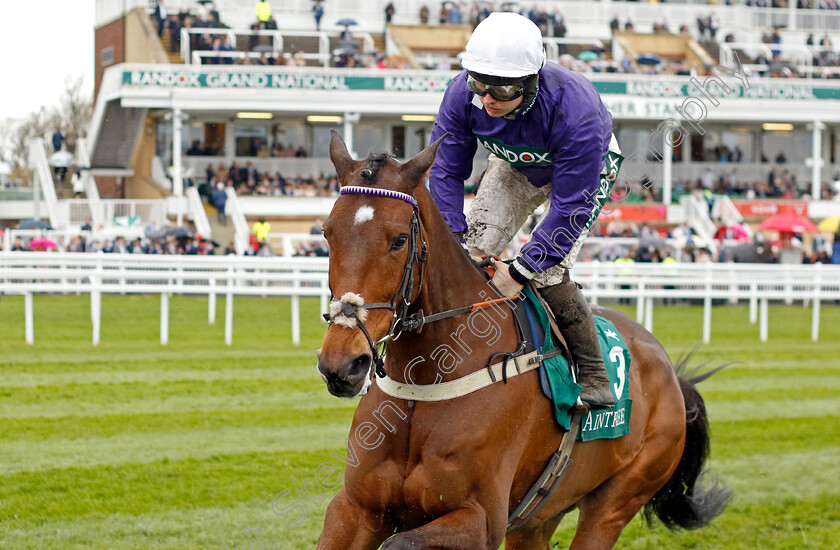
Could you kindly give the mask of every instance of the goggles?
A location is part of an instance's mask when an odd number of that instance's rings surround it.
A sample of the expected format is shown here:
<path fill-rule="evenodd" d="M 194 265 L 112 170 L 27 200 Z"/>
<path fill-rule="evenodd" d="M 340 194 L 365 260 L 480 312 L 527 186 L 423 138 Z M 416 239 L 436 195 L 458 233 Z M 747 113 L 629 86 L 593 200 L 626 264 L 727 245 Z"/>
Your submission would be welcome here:
<path fill-rule="evenodd" d="M 525 86 L 521 83 L 506 85 L 490 85 L 475 79 L 472 75 L 467 73 L 467 81 L 468 89 L 476 95 L 483 96 L 489 93 L 493 98 L 499 101 L 511 101 L 523 95 L 525 91 Z"/>

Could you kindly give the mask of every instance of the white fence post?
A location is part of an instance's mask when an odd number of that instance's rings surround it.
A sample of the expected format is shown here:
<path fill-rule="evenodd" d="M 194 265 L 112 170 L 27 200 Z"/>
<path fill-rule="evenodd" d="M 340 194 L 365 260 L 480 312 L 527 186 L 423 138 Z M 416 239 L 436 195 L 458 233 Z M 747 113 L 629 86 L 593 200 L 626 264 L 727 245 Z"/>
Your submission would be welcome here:
<path fill-rule="evenodd" d="M 301 338 L 300 329 L 300 296 L 296 293 L 291 296 L 292 336 L 293 345 L 300 345 Z M 294 289 L 300 288 L 300 282 L 299 280 L 301 272 L 297 269 L 292 272 L 294 276 L 292 285 Z"/>
<path fill-rule="evenodd" d="M 636 319 L 637 323 L 643 323 L 644 319 L 645 304 L 645 280 L 640 280 L 637 286 L 638 292 L 636 312 Z"/>
<path fill-rule="evenodd" d="M 169 294 L 166 292 L 162 292 L 161 295 L 160 328 L 160 344 L 163 346 L 167 345 L 169 340 Z"/>
<path fill-rule="evenodd" d="M 654 301 L 653 297 L 649 296 L 645 301 L 646 305 L 645 312 L 645 329 L 649 332 L 653 333 L 653 309 Z"/>
<path fill-rule="evenodd" d="M 710 343 L 712 308 L 712 272 L 711 268 L 712 264 L 708 263 L 706 266 L 706 279 L 704 289 L 703 322 L 703 328 L 702 339 L 703 343 Z"/>
<path fill-rule="evenodd" d="M 216 280 L 214 276 L 209 279 L 209 284 L 210 290 L 208 294 L 208 322 L 211 326 L 215 324 L 216 314 Z"/>
<path fill-rule="evenodd" d="M 91 287 L 91 312 L 92 334 L 92 344 L 97 347 L 100 341 L 101 329 L 101 287 L 100 283 L 102 279 L 102 273 L 103 271 L 101 257 L 98 256 L 95 271 L 89 278 Z"/>
<path fill-rule="evenodd" d="M 749 317 L 750 323 L 754 325 L 757 321 L 758 299 L 758 285 L 756 281 L 752 281 L 750 285 L 749 304 Z"/>
<path fill-rule="evenodd" d="M 33 292 L 26 292 L 24 296 L 25 306 L 25 340 L 27 344 L 32 345 L 34 344 L 34 323 L 33 300 Z"/>
<path fill-rule="evenodd" d="M 228 347 L 232 345 L 233 316 L 233 302 L 234 304 L 233 287 L 234 282 L 233 280 L 234 270 L 231 266 L 228 271 L 225 316 L 225 343 Z"/>
<path fill-rule="evenodd" d="M 759 324 L 760 340 L 762 342 L 768 342 L 768 299 L 765 297 L 760 299 L 760 320 Z"/>
<path fill-rule="evenodd" d="M 591 289 L 593 290 L 591 298 L 589 299 L 591 306 L 598 306 L 598 296 L 599 274 L 599 270 L 596 269 L 592 274 L 591 279 Z M 595 259 L 592 263 L 599 263 L 599 259 Z"/>
<path fill-rule="evenodd" d="M 816 273 L 814 283 L 814 290 L 812 316 L 811 339 L 813 342 L 817 342 L 819 338 L 820 310 L 821 306 L 821 278 L 822 264 L 818 262 L 814 267 Z"/>

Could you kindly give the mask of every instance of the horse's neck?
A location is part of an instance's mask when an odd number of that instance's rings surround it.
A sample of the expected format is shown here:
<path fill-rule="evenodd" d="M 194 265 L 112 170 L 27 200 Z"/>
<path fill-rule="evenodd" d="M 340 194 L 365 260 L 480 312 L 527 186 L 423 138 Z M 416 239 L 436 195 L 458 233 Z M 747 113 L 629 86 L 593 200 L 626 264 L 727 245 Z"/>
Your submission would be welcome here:
<path fill-rule="evenodd" d="M 506 305 L 489 308 L 478 314 L 463 314 L 439 320 L 424 326 L 421 333 L 405 333 L 389 347 L 389 354 L 401 371 L 389 373 L 395 378 L 416 384 L 427 384 L 460 377 L 485 367 L 487 358 L 495 351 L 512 351 L 516 345 L 516 332 L 513 326 L 513 317 Z M 429 249 L 421 292 L 410 308 L 412 312 L 422 311 L 425 316 L 481 302 L 498 297 L 461 247 L 452 237 L 448 227 L 433 202 L 428 190 L 424 188 L 417 193 L 424 235 Z M 405 371 L 409 365 L 423 365 L 412 369 L 409 381 Z M 497 337 L 488 337 L 491 333 Z"/>

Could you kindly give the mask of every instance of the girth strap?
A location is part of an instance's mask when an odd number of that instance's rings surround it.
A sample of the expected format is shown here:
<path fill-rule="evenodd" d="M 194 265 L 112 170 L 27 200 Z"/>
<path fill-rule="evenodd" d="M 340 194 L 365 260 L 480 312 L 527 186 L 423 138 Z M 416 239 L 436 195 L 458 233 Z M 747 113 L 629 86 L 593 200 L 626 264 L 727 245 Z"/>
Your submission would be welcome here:
<path fill-rule="evenodd" d="M 572 461 L 570 457 L 580 426 L 583 412 L 576 412 L 572 418 L 569 431 L 563 435 L 559 448 L 552 455 L 547 466 L 535 483 L 513 512 L 510 514 L 506 534 L 512 533 L 527 523 L 541 508 L 553 492 L 559 485 Z"/>
<path fill-rule="evenodd" d="M 398 382 L 387 376 L 377 379 L 376 383 L 382 391 L 390 396 L 407 400 L 424 401 L 439 401 L 451 399 L 463 396 L 481 389 L 503 379 L 507 380 L 511 378 L 539 368 L 542 357 L 536 350 L 532 352 L 514 357 L 508 357 L 476 372 L 451 381 L 436 384 L 420 385 L 404 382 Z M 508 363 L 513 363 L 513 368 L 508 367 Z"/>

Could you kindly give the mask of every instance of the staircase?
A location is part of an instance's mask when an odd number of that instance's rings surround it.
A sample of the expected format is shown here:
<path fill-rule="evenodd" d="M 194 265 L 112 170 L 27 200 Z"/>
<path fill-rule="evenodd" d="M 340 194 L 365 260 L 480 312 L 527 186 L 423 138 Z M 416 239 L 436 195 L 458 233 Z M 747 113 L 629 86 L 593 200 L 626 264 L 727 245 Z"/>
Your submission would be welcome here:
<path fill-rule="evenodd" d="M 181 57 L 180 51 L 174 52 L 174 53 L 170 51 L 170 47 L 171 43 L 170 33 L 167 28 L 163 33 L 163 34 L 160 38 L 161 44 L 164 50 L 168 54 L 169 62 L 173 64 L 184 64 L 184 61 Z"/>
<path fill-rule="evenodd" d="M 384 53 L 386 50 L 385 34 L 371 34 L 373 40 L 375 49 L 379 51 Z"/>
<path fill-rule="evenodd" d="M 228 215 L 228 223 L 226 226 L 218 223 L 217 214 L 217 210 L 205 202 L 204 207 L 211 230 L 212 239 L 218 243 L 220 250 L 216 253 L 221 254 L 225 247 L 229 244 L 234 241 L 235 230 L 233 222 Z"/>

